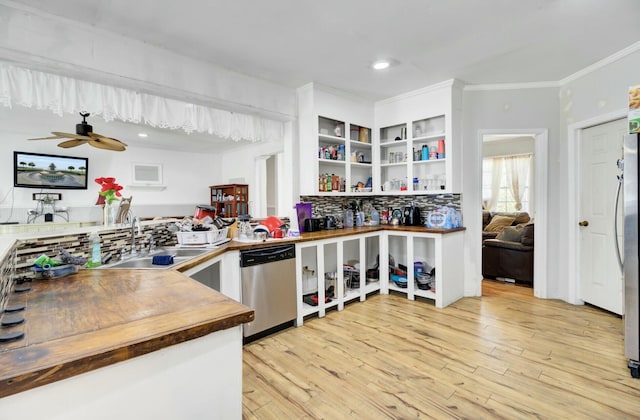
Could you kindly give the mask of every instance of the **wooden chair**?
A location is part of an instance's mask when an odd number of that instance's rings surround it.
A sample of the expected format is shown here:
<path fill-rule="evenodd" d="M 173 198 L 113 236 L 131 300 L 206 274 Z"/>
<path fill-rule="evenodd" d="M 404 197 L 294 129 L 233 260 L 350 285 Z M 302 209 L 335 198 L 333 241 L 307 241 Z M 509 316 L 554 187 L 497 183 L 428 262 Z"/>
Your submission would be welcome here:
<path fill-rule="evenodd" d="M 132 196 L 130 197 L 123 197 L 120 202 L 119 210 L 118 214 L 116 218 L 116 224 L 124 224 L 128 222 L 130 211 L 130 205 L 132 200 Z"/>

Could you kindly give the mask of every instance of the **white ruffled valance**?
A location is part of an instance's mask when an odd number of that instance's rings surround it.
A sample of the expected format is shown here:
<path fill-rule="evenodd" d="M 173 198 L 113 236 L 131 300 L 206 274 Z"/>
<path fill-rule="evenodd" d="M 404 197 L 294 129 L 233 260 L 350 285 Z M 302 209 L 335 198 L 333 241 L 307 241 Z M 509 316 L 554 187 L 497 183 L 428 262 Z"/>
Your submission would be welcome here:
<path fill-rule="evenodd" d="M 282 139 L 284 129 L 282 122 L 255 116 L 226 111 L 134 91 L 37 71 L 0 63 L 0 104 L 10 108 L 14 104 L 41 110 L 50 110 L 61 117 L 65 113 L 89 112 L 93 115 L 99 115 L 107 121 L 118 120 L 135 123 L 145 123 L 154 127 L 174 129 L 181 129 L 188 133 L 193 132 L 207 133 L 236 141 L 245 140 L 254 142 L 277 141 Z"/>

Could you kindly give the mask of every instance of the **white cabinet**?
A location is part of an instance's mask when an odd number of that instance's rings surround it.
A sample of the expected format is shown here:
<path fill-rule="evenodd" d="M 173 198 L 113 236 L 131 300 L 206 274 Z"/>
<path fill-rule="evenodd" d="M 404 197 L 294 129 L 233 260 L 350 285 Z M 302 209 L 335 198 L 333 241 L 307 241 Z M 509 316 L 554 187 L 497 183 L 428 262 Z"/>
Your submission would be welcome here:
<path fill-rule="evenodd" d="M 292 164 L 299 169 L 299 195 L 356 195 L 366 193 L 366 191 L 357 190 L 351 191 L 351 187 L 362 183 L 365 187 L 368 179 L 373 179 L 374 153 L 372 146 L 373 138 L 373 106 L 372 102 L 332 89 L 311 83 L 297 89 L 299 141 L 298 145 L 299 159 Z M 340 191 L 341 183 L 340 181 L 337 193 L 332 184 L 330 193 L 326 188 L 328 175 L 344 181 L 344 191 Z M 324 186 L 321 190 L 321 177 L 325 178 Z"/>
<path fill-rule="evenodd" d="M 355 300 L 364 301 L 369 293 L 377 292 L 380 288 L 380 282 L 373 278 L 367 281 L 367 268 L 374 268 L 380 247 L 380 237 L 379 232 L 363 234 L 331 239 L 300 243 L 296 244 L 296 258 L 298 309 L 296 325 L 301 326 L 306 316 L 317 314 L 320 317 L 324 317 L 328 309 L 335 308 L 343 311 L 345 303 Z M 353 270 L 350 266 L 356 266 Z"/>
<path fill-rule="evenodd" d="M 445 234 L 408 232 L 394 232 L 386 231 L 384 235 L 381 264 L 389 265 L 389 255 L 393 257 L 396 267 L 402 266 L 406 268 L 406 281 L 398 279 L 395 283 L 388 271 L 381 272 L 381 293 L 389 293 L 390 290 L 403 293 L 411 300 L 418 296 L 434 300 L 436 308 L 442 308 L 456 301 L 464 296 L 464 279 L 463 266 L 460 255 L 460 251 L 463 247 L 464 231 L 458 231 Z M 435 267 L 435 278 L 434 287 L 429 290 L 423 290 L 416 285 L 414 269 L 416 262 L 424 263 L 426 267 Z"/>
<path fill-rule="evenodd" d="M 300 195 L 348 194 L 370 193 L 369 190 L 351 192 L 351 187 L 361 182 L 365 184 L 371 178 L 371 192 L 379 194 L 411 194 L 460 193 L 462 184 L 462 146 L 460 142 L 461 128 L 462 85 L 453 79 L 439 84 L 373 103 L 310 84 L 298 89 L 299 139 L 299 151 Z M 320 187 L 323 174 L 326 186 L 327 175 L 345 179 L 345 192 L 334 192 L 333 184 L 330 193 Z M 342 147 L 340 157 L 331 154 L 323 153 L 323 147 Z M 435 152 L 422 157 L 423 148 Z M 310 165 L 311 159 L 318 164 Z"/>
<path fill-rule="evenodd" d="M 184 271 L 183 274 L 225 295 L 230 298 L 240 302 L 241 298 L 240 293 L 240 279 L 239 256 L 239 251 L 228 251 L 223 254 L 212 258 L 194 267 Z"/>
<path fill-rule="evenodd" d="M 446 115 L 436 115 L 379 128 L 379 142 L 378 142 L 380 177 L 380 191 L 393 194 L 400 193 L 414 194 L 419 193 L 436 193 L 444 191 L 450 191 L 451 179 L 446 163 L 447 151 L 450 146 L 450 137 L 446 130 Z"/>

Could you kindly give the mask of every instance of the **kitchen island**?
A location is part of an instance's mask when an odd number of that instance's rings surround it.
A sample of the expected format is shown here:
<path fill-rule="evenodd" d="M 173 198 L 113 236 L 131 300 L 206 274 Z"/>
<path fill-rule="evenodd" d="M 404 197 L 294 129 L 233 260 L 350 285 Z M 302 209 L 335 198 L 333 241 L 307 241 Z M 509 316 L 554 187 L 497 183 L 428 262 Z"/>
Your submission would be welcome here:
<path fill-rule="evenodd" d="M 83 270 L 67 277 L 33 282 L 31 291 L 12 294 L 8 305 L 26 305 L 26 310 L 14 313 L 27 321 L 2 331 L 19 331 L 25 334 L 24 339 L 0 346 L 0 417 L 29 419 L 162 418 L 241 418 L 242 338 L 241 324 L 253 320 L 253 311 L 233 300 L 190 279 L 174 270 L 106 270 Z"/>

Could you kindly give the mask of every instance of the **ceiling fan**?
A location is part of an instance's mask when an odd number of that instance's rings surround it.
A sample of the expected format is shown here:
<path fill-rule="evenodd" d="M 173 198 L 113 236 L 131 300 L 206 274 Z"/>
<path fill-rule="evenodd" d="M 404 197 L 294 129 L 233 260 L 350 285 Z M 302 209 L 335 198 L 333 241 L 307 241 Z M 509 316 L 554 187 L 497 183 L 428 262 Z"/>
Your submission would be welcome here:
<path fill-rule="evenodd" d="M 127 145 L 119 140 L 101 135 L 97 133 L 93 132 L 93 127 L 85 121 L 90 114 L 80 112 L 79 114 L 83 117 L 83 121 L 79 124 L 76 124 L 76 134 L 60 132 L 52 132 L 53 136 L 40 138 L 34 138 L 29 140 L 67 139 L 69 139 L 58 144 L 59 147 L 66 148 L 75 147 L 87 143 L 94 147 L 114 151 L 124 151 Z"/>

